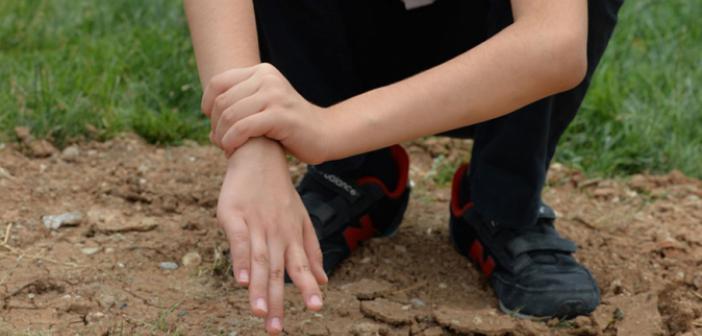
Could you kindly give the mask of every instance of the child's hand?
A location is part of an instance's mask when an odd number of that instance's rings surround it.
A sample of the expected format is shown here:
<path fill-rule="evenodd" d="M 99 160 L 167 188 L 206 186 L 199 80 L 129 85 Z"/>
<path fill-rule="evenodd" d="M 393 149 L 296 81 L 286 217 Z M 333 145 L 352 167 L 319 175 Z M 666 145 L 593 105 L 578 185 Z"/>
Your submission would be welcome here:
<path fill-rule="evenodd" d="M 331 133 L 328 120 L 325 116 L 324 109 L 308 102 L 293 88 L 282 74 L 272 65 L 264 63 L 252 67 L 232 69 L 213 77 L 205 89 L 202 104 L 202 111 L 211 118 L 212 130 L 209 138 L 229 155 L 251 138 L 263 136 L 279 141 L 292 154 L 302 161 L 309 163 L 320 163 L 326 159 L 327 139 Z"/>
<path fill-rule="evenodd" d="M 217 208 L 217 220 L 224 230 L 230 245 L 234 275 L 240 285 L 248 285 L 251 310 L 257 316 L 266 318 L 265 326 L 269 333 L 276 334 L 282 331 L 284 311 L 283 299 L 285 269 L 300 291 L 309 310 L 318 311 L 322 306 L 322 298 L 319 286 L 327 281 L 322 264 L 322 256 L 315 232 L 305 208 L 291 182 L 285 158 L 279 145 L 264 139 L 255 139 L 231 157 L 221 190 Z"/>

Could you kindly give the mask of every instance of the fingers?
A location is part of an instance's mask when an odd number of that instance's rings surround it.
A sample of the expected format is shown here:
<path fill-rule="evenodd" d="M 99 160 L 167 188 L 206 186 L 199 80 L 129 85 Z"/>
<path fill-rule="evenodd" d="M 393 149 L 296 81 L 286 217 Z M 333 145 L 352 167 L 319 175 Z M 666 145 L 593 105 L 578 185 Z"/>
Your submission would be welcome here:
<path fill-rule="evenodd" d="M 313 226 L 308 216 L 306 218 L 303 230 L 303 241 L 305 253 L 308 259 L 311 271 L 318 284 L 322 285 L 328 283 L 328 277 L 323 267 L 323 255 Z"/>
<path fill-rule="evenodd" d="M 267 316 L 269 311 L 268 302 L 269 259 L 269 253 L 266 241 L 262 232 L 254 231 L 251 234 L 251 279 L 249 285 L 249 296 L 251 308 L 255 316 L 262 317 Z"/>
<path fill-rule="evenodd" d="M 224 219 L 223 227 L 230 246 L 232 264 L 234 277 L 235 277 L 240 285 L 248 285 L 250 278 L 250 237 L 247 225 L 241 217 L 237 216 L 233 216 L 229 218 Z"/>
<path fill-rule="evenodd" d="M 223 137 L 229 129 L 233 125 L 238 121 L 251 115 L 263 111 L 269 101 L 266 96 L 256 94 L 243 98 L 235 103 L 223 112 L 216 125 L 213 117 L 212 122 L 215 127 L 214 132 L 212 135 L 213 141 L 216 145 L 221 146 Z"/>
<path fill-rule="evenodd" d="M 228 129 L 222 138 L 220 147 L 229 155 L 245 143 L 251 138 L 258 137 L 266 135 L 273 140 L 283 140 L 269 135 L 268 133 L 272 131 L 275 118 L 271 118 L 272 113 L 256 113 L 238 121 Z"/>
<path fill-rule="evenodd" d="M 211 78 L 204 90 L 201 105 L 201 109 L 204 114 L 210 117 L 216 98 L 231 88 L 232 86 L 245 80 L 251 76 L 256 72 L 256 66 L 251 67 L 231 69 Z"/>
<path fill-rule="evenodd" d="M 284 301 L 284 276 L 285 264 L 284 253 L 285 251 L 282 243 L 274 240 L 269 242 L 270 267 L 268 283 L 268 303 L 269 311 L 266 320 L 266 329 L 271 334 L 277 334 L 283 331 Z"/>
<path fill-rule="evenodd" d="M 255 73 L 241 82 L 237 83 L 226 91 L 215 98 L 210 117 L 211 125 L 211 130 L 214 132 L 220 123 L 222 115 L 226 111 L 231 109 L 233 105 L 242 100 L 255 94 L 261 88 L 261 80 Z"/>
<path fill-rule="evenodd" d="M 313 311 L 319 311 L 322 307 L 322 296 L 317 281 L 311 271 L 305 251 L 302 246 L 293 244 L 293 245 L 288 246 L 286 253 L 286 268 L 291 279 L 301 292 L 304 301 L 307 307 Z"/>

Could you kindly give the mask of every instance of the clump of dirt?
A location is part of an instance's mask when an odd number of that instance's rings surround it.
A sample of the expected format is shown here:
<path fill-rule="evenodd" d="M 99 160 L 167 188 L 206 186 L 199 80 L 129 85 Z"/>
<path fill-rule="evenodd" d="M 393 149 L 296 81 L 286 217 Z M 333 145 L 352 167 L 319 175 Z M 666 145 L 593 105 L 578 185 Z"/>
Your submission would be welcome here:
<path fill-rule="evenodd" d="M 61 152 L 26 136 L 19 130 L 21 144 L 0 146 L 0 302 L 0 335 L 39 332 L 54 334 L 212 334 L 263 335 L 262 320 L 250 316 L 247 292 L 232 281 L 225 239 L 215 224 L 215 208 L 225 162 L 217 149 L 194 145 L 172 148 L 159 148 L 147 145 L 134 136 L 127 135 L 108 142 L 75 145 Z M 319 313 L 306 312 L 295 287 L 286 287 L 286 328 L 290 335 L 679 335 L 702 334 L 702 233 L 702 183 L 676 172 L 661 176 L 638 175 L 622 180 L 588 179 L 577 171 L 555 164 L 551 170 L 543 198 L 559 212 L 558 229 L 579 245 L 578 258 L 592 270 L 603 293 L 603 303 L 593 315 L 569 321 L 521 321 L 496 311 L 495 297 L 480 274 L 450 246 L 447 232 L 449 188 L 445 181 L 470 146 L 470 141 L 438 139 L 407 144 L 412 160 L 411 176 L 416 185 L 406 219 L 396 236 L 368 241 L 334 274 L 325 290 L 325 309 Z M 66 225 L 53 221 L 45 227 L 44 218 L 75 218 Z M 304 171 L 304 166 L 294 163 L 290 170 L 297 179 Z"/>

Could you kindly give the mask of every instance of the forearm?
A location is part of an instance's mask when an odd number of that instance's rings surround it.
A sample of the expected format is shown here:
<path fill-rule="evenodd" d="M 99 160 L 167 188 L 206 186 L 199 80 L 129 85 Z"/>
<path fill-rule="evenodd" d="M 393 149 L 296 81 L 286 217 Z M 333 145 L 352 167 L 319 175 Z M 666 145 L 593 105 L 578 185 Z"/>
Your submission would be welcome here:
<path fill-rule="evenodd" d="M 477 123 L 503 115 L 542 98 L 573 87 L 582 80 L 586 68 L 585 45 L 587 38 L 587 5 L 585 1 L 568 1 L 569 10 L 555 8 L 552 14 L 517 17 L 521 12 L 515 12 L 515 23 L 482 44 L 445 63 L 403 81 L 365 93 L 333 106 L 329 112 L 333 125 L 338 125 L 338 142 L 330 145 L 335 148 L 330 159 L 340 158 L 397 143 Z M 568 31 L 558 26 L 568 23 Z"/>
<path fill-rule="evenodd" d="M 229 69 L 254 65 L 260 62 L 254 12 L 252 0 L 184 0 L 184 6 L 187 17 L 201 81 L 204 88 L 213 76 Z"/>
<path fill-rule="evenodd" d="M 255 19 L 252 0 L 184 0 L 184 5 L 189 24 L 199 72 L 202 84 L 205 88 L 212 77 L 229 69 L 250 66 L 260 63 Z M 230 168 L 242 162 L 260 162 L 267 155 L 279 156 L 284 162 L 284 154 L 277 142 L 262 138 L 250 141 L 230 157 L 229 162 Z"/>

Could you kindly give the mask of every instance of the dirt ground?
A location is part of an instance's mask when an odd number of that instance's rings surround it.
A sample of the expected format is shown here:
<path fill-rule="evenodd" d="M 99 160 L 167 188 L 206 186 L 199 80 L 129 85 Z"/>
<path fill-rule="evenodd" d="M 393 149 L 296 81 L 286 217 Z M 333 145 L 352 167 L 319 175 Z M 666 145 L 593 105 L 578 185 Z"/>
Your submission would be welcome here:
<path fill-rule="evenodd" d="M 215 148 L 190 144 L 172 149 L 148 146 L 134 136 L 127 135 L 105 143 L 86 143 L 58 152 L 45 143 L 26 141 L 26 145 L 0 145 L 0 335 L 130 335 L 134 334 L 179 335 L 262 335 L 262 320 L 249 316 L 246 290 L 235 286 L 228 268 L 227 245 L 213 218 L 225 159 Z M 624 180 L 586 179 L 581 173 L 556 164 L 552 168 L 543 198 L 559 212 L 558 229 L 579 245 L 578 258 L 591 268 L 603 293 L 603 303 L 593 315 L 569 321 L 519 321 L 496 311 L 496 300 L 483 277 L 450 246 L 447 233 L 449 186 L 440 182 L 458 158 L 471 144 L 464 140 L 432 139 L 407 145 L 412 161 L 411 177 L 416 185 L 405 220 L 395 237 L 368 241 L 334 275 L 325 289 L 326 306 L 321 313 L 306 312 L 294 287 L 286 288 L 286 333 L 295 335 L 702 335 L 702 183 L 676 172 L 661 176 L 638 175 Z M 68 221 L 55 230 L 44 226 L 58 223 L 45 216 L 66 214 Z M 301 165 L 292 165 L 293 176 L 299 177 L 304 169 Z"/>

